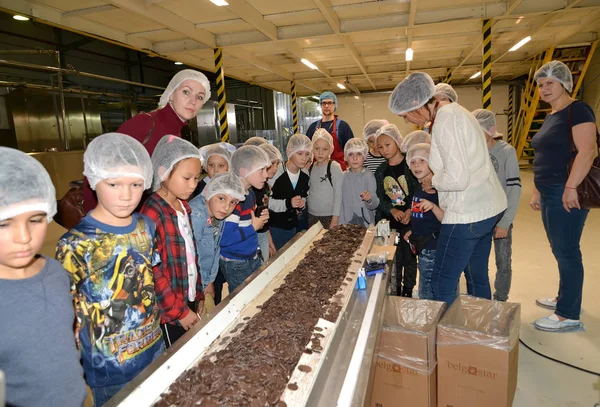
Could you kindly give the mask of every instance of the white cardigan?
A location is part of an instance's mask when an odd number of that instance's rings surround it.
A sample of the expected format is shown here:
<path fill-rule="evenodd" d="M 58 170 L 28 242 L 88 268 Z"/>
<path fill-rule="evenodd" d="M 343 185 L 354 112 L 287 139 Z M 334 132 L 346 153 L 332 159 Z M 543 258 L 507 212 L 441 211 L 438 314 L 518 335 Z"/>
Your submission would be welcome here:
<path fill-rule="evenodd" d="M 439 108 L 432 131 L 432 139 L 429 162 L 429 166 L 434 174 L 432 181 L 434 187 L 438 190 L 440 206 L 445 212 L 442 224 L 468 224 L 484 220 L 499 214 L 507 208 L 507 198 L 499 181 L 490 158 L 484 134 L 474 116 L 467 110 L 455 102 Z"/>

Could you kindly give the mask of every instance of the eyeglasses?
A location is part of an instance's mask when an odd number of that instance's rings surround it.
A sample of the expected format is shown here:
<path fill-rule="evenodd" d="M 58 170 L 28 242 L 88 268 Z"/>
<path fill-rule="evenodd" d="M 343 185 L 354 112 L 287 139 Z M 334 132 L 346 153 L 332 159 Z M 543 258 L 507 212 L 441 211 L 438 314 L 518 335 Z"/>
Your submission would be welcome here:
<path fill-rule="evenodd" d="M 325 101 L 320 104 L 323 106 L 333 106 L 334 104 L 334 102 L 332 101 Z"/>

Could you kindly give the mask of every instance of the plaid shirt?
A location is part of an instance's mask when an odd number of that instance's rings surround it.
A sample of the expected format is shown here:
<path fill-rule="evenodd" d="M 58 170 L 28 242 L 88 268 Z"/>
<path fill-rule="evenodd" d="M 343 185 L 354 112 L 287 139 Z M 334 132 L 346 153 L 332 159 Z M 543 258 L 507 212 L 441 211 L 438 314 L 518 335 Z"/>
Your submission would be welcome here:
<path fill-rule="evenodd" d="M 161 323 L 178 323 L 177 320 L 185 317 L 190 310 L 187 304 L 188 282 L 188 269 L 186 256 L 185 241 L 179 230 L 177 217 L 177 213 L 158 193 L 154 193 L 147 199 L 142 207 L 141 212 L 151 218 L 156 225 L 157 250 L 160 255 L 161 263 L 153 267 L 156 296 L 157 302 L 161 310 Z M 200 272 L 198 275 L 196 291 L 196 301 L 204 299 Z M 181 201 L 189 216 L 191 209 L 187 202 Z"/>

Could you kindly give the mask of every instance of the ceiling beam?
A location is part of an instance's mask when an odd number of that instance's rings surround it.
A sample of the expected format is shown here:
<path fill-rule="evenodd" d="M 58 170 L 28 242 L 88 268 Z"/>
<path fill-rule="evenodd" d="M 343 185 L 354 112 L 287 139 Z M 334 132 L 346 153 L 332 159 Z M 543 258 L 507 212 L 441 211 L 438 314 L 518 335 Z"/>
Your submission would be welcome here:
<path fill-rule="evenodd" d="M 166 28 L 162 28 L 160 29 L 150 30 L 131 33 L 127 34 L 128 39 L 129 38 L 134 38 L 143 37 L 147 35 L 150 35 L 173 32 L 170 29 Z"/>
<path fill-rule="evenodd" d="M 255 56 L 253 53 L 242 48 L 228 48 L 223 50 L 225 56 L 229 55 L 247 62 L 266 71 L 270 72 L 288 80 L 293 80 L 294 78 L 293 74 L 287 70 L 265 61 Z"/>
<path fill-rule="evenodd" d="M 272 40 L 278 40 L 278 28 L 272 23 L 264 19 L 264 16 L 260 13 L 245 0 L 227 0 L 230 5 L 226 8 L 230 11 Z"/>
<path fill-rule="evenodd" d="M 69 11 L 62 14 L 62 17 L 65 18 L 73 17 L 102 12 L 108 11 L 116 9 L 113 5 L 103 5 L 99 6 Z"/>
<path fill-rule="evenodd" d="M 246 21 L 240 18 L 234 18 L 236 19 L 232 19 L 216 21 L 211 22 L 199 23 L 195 24 L 195 28 L 198 29 L 208 29 L 213 28 L 220 27 L 224 24 L 235 24 L 244 22 Z"/>

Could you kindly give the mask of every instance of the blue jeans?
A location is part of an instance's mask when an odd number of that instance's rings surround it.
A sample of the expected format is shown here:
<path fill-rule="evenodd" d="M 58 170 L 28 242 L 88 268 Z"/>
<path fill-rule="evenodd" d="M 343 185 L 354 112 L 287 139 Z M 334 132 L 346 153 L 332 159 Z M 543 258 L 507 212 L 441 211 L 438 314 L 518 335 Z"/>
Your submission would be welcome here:
<path fill-rule="evenodd" d="M 297 228 L 287 229 L 280 228 L 274 227 L 270 227 L 271 235 L 275 246 L 278 251 L 295 236 L 297 232 Z"/>
<path fill-rule="evenodd" d="M 420 299 L 433 300 L 432 275 L 434 267 L 436 252 L 436 250 L 427 249 L 423 249 L 418 256 L 419 285 L 419 290 L 418 295 Z"/>
<path fill-rule="evenodd" d="M 495 279 L 493 299 L 499 301 L 507 301 L 511 285 L 512 275 L 512 231 L 513 227 L 511 224 L 506 238 L 500 239 L 494 239 L 495 259 L 497 271 Z"/>
<path fill-rule="evenodd" d="M 263 232 L 261 233 L 257 233 L 258 239 L 259 247 L 261 251 L 263 261 L 267 261 L 270 257 L 269 252 L 269 243 L 268 232 Z"/>
<path fill-rule="evenodd" d="M 468 282 L 472 288 L 472 295 L 483 298 L 491 299 L 491 292 L 488 273 L 488 263 L 491 249 L 493 230 L 502 214 L 484 220 L 468 224 L 442 224 L 438 244 L 432 276 L 433 300 L 444 301 L 450 306 L 456 298 L 458 281 L 463 270 Z"/>
<path fill-rule="evenodd" d="M 246 260 L 220 259 L 220 266 L 224 274 L 229 287 L 229 293 L 231 293 L 240 285 L 255 271 L 263 264 L 257 254 L 255 257 Z"/>
<path fill-rule="evenodd" d="M 101 407 L 105 404 L 124 387 L 127 383 L 122 384 L 114 385 L 99 387 L 91 387 L 92 392 L 94 401 L 94 407 Z"/>
<path fill-rule="evenodd" d="M 554 256 L 557 261 L 560 279 L 558 294 L 558 300 L 555 313 L 563 318 L 579 320 L 581 307 L 584 272 L 580 245 L 580 241 L 585 223 L 589 210 L 572 209 L 569 213 L 563 208 L 562 197 L 564 190 L 564 185 L 536 185 L 541 197 L 540 204 L 543 224 Z"/>

